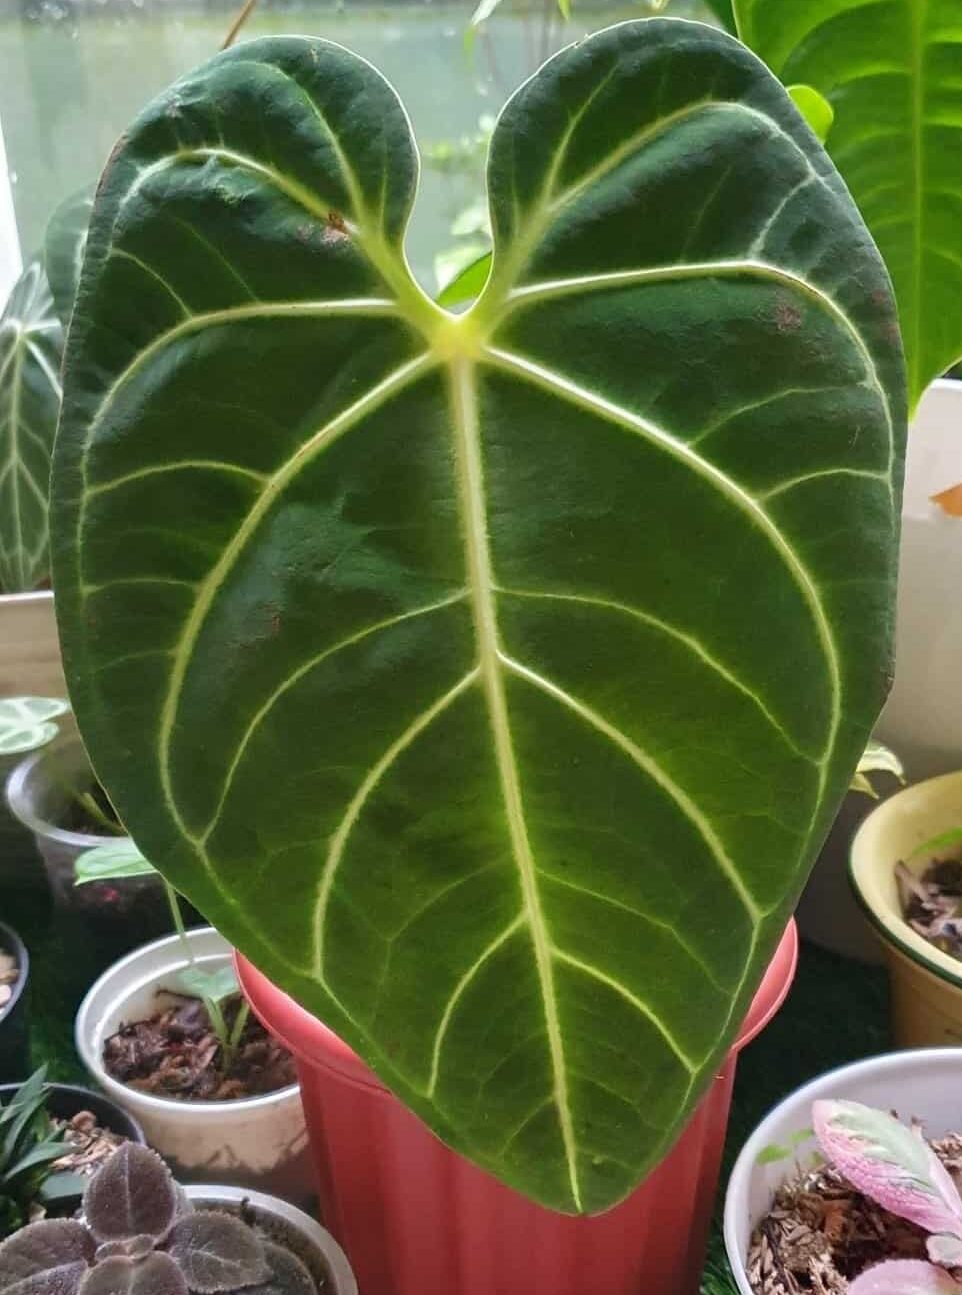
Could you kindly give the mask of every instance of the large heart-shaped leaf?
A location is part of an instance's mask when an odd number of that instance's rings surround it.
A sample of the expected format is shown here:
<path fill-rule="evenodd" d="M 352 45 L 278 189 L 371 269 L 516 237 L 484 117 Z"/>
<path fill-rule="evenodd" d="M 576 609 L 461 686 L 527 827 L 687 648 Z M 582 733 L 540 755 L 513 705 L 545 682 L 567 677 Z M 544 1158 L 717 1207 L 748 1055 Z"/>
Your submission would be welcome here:
<path fill-rule="evenodd" d="M 69 350 L 65 412 L 55 473 L 57 602 L 74 705 L 97 771 L 144 852 L 268 973 L 330 1024 L 449 1142 L 529 1195 L 565 1210 L 598 1210 L 627 1193 L 677 1133 L 729 1043 L 857 760 L 887 687 L 904 417 L 902 361 L 886 273 L 845 188 L 778 82 L 739 43 L 706 26 L 665 19 L 622 24 L 561 53 L 513 97 L 496 126 L 489 167 L 495 261 L 479 302 L 459 318 L 436 307 L 411 280 L 401 249 L 418 173 L 409 124 L 390 86 L 364 61 L 314 38 L 258 40 L 211 61 L 151 104 L 117 149 L 98 196 Z"/>
<path fill-rule="evenodd" d="M 40 261 L 32 260 L 14 286 L 0 320 L 0 591 L 14 592 L 32 589 L 48 576 L 48 491 L 51 452 L 60 408 L 61 389 L 59 376 L 64 332 L 54 309 L 50 290 Z"/>
<path fill-rule="evenodd" d="M 804 82 L 827 98 L 836 114 L 826 146 L 850 189 L 886 261 L 896 291 L 908 371 L 910 401 L 913 408 L 928 384 L 962 355 L 962 47 L 962 0 L 733 0 L 740 35 L 786 83 Z"/>

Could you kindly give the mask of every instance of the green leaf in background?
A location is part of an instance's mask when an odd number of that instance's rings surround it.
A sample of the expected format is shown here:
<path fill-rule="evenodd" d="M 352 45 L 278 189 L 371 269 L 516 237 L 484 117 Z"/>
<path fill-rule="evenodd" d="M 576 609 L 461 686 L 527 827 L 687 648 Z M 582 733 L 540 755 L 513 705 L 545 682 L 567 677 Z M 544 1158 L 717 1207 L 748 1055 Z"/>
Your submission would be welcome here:
<path fill-rule="evenodd" d="M 56 737 L 60 727 L 55 721 L 69 711 L 69 704 L 63 699 L 27 696 L 0 699 L 0 756 L 8 756 L 33 751 L 46 745 Z"/>
<path fill-rule="evenodd" d="M 480 295 L 489 275 L 492 256 L 490 249 L 476 256 L 446 283 L 438 295 L 437 300 L 442 307 L 449 308 L 464 304 Z"/>
<path fill-rule="evenodd" d="M 905 417 L 903 366 L 886 274 L 845 187 L 780 85 L 740 44 L 705 25 L 665 19 L 623 23 L 562 52 L 509 101 L 495 129 L 488 169 L 495 257 L 482 297 L 460 317 L 441 311 L 412 280 L 402 252 L 418 171 L 409 123 L 391 87 L 363 60 L 312 37 L 255 40 L 211 61 L 160 96 L 125 134 L 99 189 L 71 336 L 55 477 L 57 607 L 74 704 L 92 762 L 124 821 L 162 872 L 268 974 L 345 1039 L 450 1144 L 527 1195 L 564 1211 L 598 1211 L 626 1195 L 663 1153 L 718 1070 L 852 773 L 887 689 Z"/>
<path fill-rule="evenodd" d="M 895 287 L 908 370 L 910 405 L 914 407 L 929 382 L 946 371 L 962 352 L 962 0 L 764 0 L 734 0 L 740 36 L 787 83 L 803 83 L 819 90 L 836 114 L 827 146 L 883 254 Z"/>
<path fill-rule="evenodd" d="M 818 91 L 807 85 L 788 85 L 787 90 L 793 101 L 820 142 L 825 143 L 834 119 L 834 111 L 831 105 Z"/>
<path fill-rule="evenodd" d="M 705 0 L 707 6 L 714 14 L 724 29 L 731 34 L 736 34 L 735 16 L 733 9 L 733 0 Z"/>
<path fill-rule="evenodd" d="M 32 261 L 15 284 L 0 319 L 0 591 L 11 593 L 33 589 L 49 574 L 48 537 L 48 489 L 51 452 L 59 414 L 61 391 L 59 373 L 62 358 L 63 332 L 40 261 Z"/>
<path fill-rule="evenodd" d="M 87 883 L 132 878 L 153 875 L 156 871 L 139 850 L 132 840 L 126 838 L 84 851 L 77 859 L 75 865 L 75 884 L 79 886 Z"/>
<path fill-rule="evenodd" d="M 904 783 L 905 779 L 903 766 L 897 755 L 881 743 L 873 740 L 868 743 L 865 750 L 859 760 L 849 789 L 869 796 L 874 799 L 878 799 L 878 794 L 874 787 L 869 774 L 886 772 Z"/>
<path fill-rule="evenodd" d="M 44 248 L 44 263 L 56 310 L 65 329 L 69 323 L 80 275 L 93 199 L 93 192 L 88 188 L 72 195 L 57 207 L 47 225 Z"/>

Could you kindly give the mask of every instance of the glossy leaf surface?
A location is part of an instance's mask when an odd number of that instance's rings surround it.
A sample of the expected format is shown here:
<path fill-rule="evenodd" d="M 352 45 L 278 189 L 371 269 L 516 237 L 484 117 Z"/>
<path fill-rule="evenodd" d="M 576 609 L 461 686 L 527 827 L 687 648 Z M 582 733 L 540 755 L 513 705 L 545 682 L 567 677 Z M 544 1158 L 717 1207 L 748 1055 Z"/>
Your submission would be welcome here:
<path fill-rule="evenodd" d="M 674 1138 L 727 1049 L 857 760 L 886 690 L 905 411 L 901 354 L 885 272 L 843 185 L 778 82 L 738 43 L 706 26 L 665 19 L 621 24 L 560 54 L 510 100 L 492 138 L 489 177 L 495 259 L 480 300 L 462 317 L 445 313 L 412 282 L 401 251 L 418 173 L 410 126 L 391 88 L 362 60 L 314 38 L 254 41 L 216 59 L 163 94 L 128 132 L 100 188 L 71 336 L 65 415 L 55 472 L 57 601 L 73 703 L 98 775 L 147 856 L 262 968 L 343 1036 L 444 1139 L 530 1196 L 564 1210 L 599 1210 L 626 1194 Z"/>
<path fill-rule="evenodd" d="M 39 261 L 32 261 L 15 284 L 0 319 L 0 593 L 32 590 L 49 575 L 48 534 L 48 494 L 51 452 L 60 408 L 61 388 L 59 375 L 64 333 L 54 309 L 47 278 Z"/>
<path fill-rule="evenodd" d="M 828 99 L 836 115 L 826 144 L 881 250 L 896 288 L 908 372 L 910 402 L 913 407 L 930 381 L 944 373 L 962 354 L 962 139 L 962 0 L 733 0 L 740 37 L 763 58 L 783 81 L 808 83 Z"/>

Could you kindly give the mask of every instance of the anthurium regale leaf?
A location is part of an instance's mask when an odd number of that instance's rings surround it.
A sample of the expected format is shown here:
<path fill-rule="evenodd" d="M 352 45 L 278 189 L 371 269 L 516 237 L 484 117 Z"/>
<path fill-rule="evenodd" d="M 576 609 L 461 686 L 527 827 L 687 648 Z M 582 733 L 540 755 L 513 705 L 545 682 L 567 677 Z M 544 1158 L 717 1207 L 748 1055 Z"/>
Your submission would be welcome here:
<path fill-rule="evenodd" d="M 0 320 L 0 591 L 11 592 L 30 590 L 47 578 L 49 570 L 48 539 L 48 491 L 51 452 L 59 414 L 61 390 L 59 377 L 64 333 L 54 308 L 49 286 L 40 262 L 32 260 L 14 286 Z"/>
<path fill-rule="evenodd" d="M 802 82 L 822 93 L 835 112 L 827 146 L 881 250 L 895 285 L 907 364 L 910 402 L 913 408 L 929 382 L 944 373 L 962 354 L 962 175 L 957 161 L 962 154 L 962 0 L 804 0 L 733 0 L 740 37 L 787 83 Z"/>
<path fill-rule="evenodd" d="M 264 970 L 338 1031 L 445 1140 L 522 1191 L 561 1210 L 598 1210 L 625 1195 L 671 1142 L 725 1054 L 887 692 L 905 410 L 901 354 L 885 270 L 841 181 L 779 84 L 738 42 L 705 25 L 662 19 L 621 24 L 559 54 L 507 104 L 494 134 L 488 172 L 495 256 L 482 297 L 459 318 L 438 309 L 411 280 L 401 250 L 418 171 L 409 124 L 389 85 L 364 61 L 314 38 L 256 40 L 217 58 L 164 93 L 129 130 L 100 187 L 71 334 L 65 412 L 55 469 L 57 605 L 73 702 L 96 771 L 147 856 Z"/>
<path fill-rule="evenodd" d="M 78 284 L 86 242 L 88 225 L 93 204 L 93 193 L 89 188 L 69 196 L 56 208 L 47 225 L 44 243 L 44 265 L 57 313 L 65 329 L 69 323 Z"/>

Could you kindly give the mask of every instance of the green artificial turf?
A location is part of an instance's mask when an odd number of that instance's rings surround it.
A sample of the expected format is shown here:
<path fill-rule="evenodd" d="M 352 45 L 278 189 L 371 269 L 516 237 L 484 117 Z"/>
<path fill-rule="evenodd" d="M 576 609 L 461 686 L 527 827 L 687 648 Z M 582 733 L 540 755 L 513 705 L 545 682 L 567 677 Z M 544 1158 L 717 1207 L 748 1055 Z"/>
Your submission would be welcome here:
<path fill-rule="evenodd" d="M 759 1038 L 744 1051 L 739 1063 L 725 1155 L 725 1165 L 701 1295 L 731 1295 L 734 1291 L 721 1238 L 720 1217 L 725 1177 L 740 1147 L 762 1116 L 781 1098 L 809 1078 L 841 1064 L 886 1050 L 889 1045 L 887 991 L 883 971 L 850 962 L 810 945 L 803 945 L 795 983 L 780 1013 Z M 75 1008 L 104 958 L 80 930 L 54 915 L 42 886 L 36 885 L 0 893 L 0 913 L 26 940 L 31 956 L 30 1001 L 33 1062 L 47 1061 L 51 1080 L 82 1082 L 84 1075 L 73 1048 L 72 1024 Z"/>

